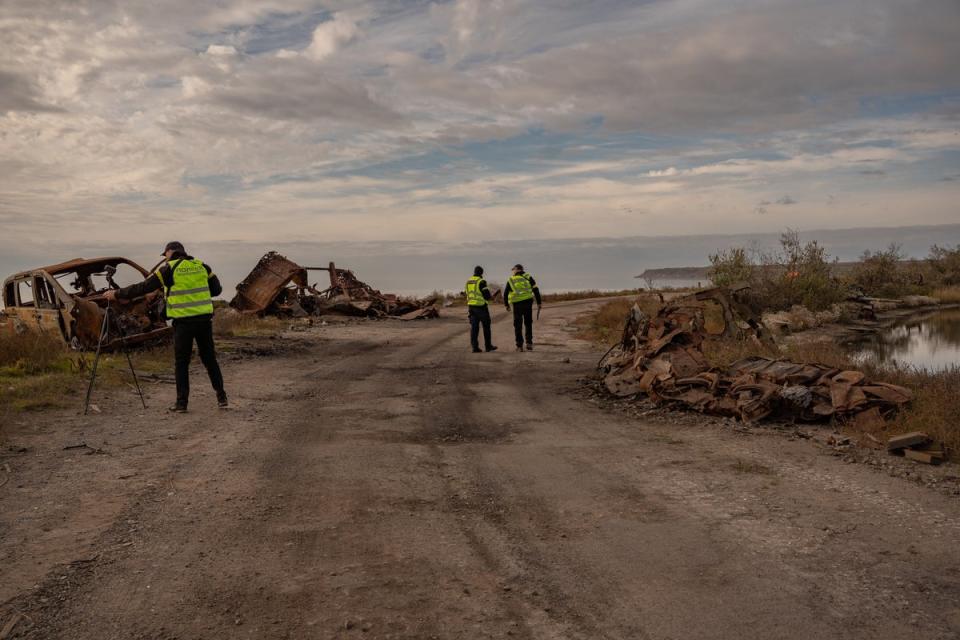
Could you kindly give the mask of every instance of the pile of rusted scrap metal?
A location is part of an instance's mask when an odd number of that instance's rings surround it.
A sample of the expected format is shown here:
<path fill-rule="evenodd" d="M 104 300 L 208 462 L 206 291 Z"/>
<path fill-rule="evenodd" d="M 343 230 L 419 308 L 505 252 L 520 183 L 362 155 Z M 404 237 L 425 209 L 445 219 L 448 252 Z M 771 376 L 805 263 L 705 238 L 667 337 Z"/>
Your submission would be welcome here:
<path fill-rule="evenodd" d="M 241 313 L 303 317 L 333 314 L 368 317 L 392 317 L 404 320 L 434 318 L 439 316 L 435 299 L 413 299 L 382 293 L 361 281 L 350 270 L 337 268 L 332 261 L 328 267 L 304 267 L 275 252 L 271 251 L 263 256 L 251 272 L 237 287 L 237 293 L 229 305 Z M 308 279 L 309 271 L 327 271 L 329 276 L 329 286 L 321 289 L 317 284 L 310 284 Z"/>
<path fill-rule="evenodd" d="M 737 417 L 746 422 L 753 422 L 770 416 L 811 421 L 835 418 L 868 426 L 883 421 L 912 398 L 912 393 L 904 387 L 867 380 L 861 371 L 842 370 L 818 364 L 804 364 L 762 357 L 745 358 L 724 369 L 713 368 L 703 354 L 703 342 L 709 338 L 704 317 L 705 304 L 714 303 L 722 309 L 724 327 L 715 334 L 754 340 L 769 340 L 755 319 L 740 314 L 746 310 L 737 300 L 736 291 L 718 288 L 698 292 L 672 301 L 662 306 L 652 319 L 635 305 L 628 316 L 621 342 L 610 351 L 600 363 L 606 387 L 612 394 L 623 397 L 644 394 L 658 404 L 676 404 L 708 414 Z"/>

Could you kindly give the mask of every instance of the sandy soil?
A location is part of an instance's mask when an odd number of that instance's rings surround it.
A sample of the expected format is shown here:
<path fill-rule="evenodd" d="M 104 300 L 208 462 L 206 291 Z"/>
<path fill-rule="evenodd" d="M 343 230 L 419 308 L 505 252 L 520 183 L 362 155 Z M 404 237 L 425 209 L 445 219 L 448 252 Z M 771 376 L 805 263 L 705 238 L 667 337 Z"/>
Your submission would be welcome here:
<path fill-rule="evenodd" d="M 101 415 L 85 417 L 69 412 L 24 415 L 6 426 L 0 468 L 0 570 L 0 635 L 12 623 L 9 637 L 90 639 L 327 638 L 751 638 L 960 638 L 960 500 L 858 464 L 846 464 L 808 441 L 753 435 L 716 424 L 645 422 L 587 401 L 577 380 L 590 372 L 599 354 L 571 337 L 567 321 L 593 303 L 576 301 L 545 308 L 536 352 L 512 352 L 512 329 L 500 314 L 494 329 L 501 352 L 471 355 L 461 312 L 421 323 L 377 322 L 321 327 L 264 344 L 276 353 L 227 361 L 224 368 L 235 407 L 219 413 L 200 372 L 195 372 L 191 414 L 166 415 L 172 385 L 148 384 L 150 409 L 143 411 L 130 391 L 97 392 Z"/>

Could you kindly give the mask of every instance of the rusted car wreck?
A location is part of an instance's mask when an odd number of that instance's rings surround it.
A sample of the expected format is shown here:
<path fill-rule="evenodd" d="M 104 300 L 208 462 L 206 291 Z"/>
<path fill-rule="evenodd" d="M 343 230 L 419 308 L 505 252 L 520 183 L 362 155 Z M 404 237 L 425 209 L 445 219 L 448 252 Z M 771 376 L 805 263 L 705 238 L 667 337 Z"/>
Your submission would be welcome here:
<path fill-rule="evenodd" d="M 333 261 L 326 267 L 304 267 L 275 252 L 269 252 L 262 257 L 252 271 L 237 287 L 237 293 L 230 303 L 231 307 L 242 313 L 303 317 L 314 315 L 335 314 L 371 317 L 394 317 L 406 320 L 437 317 L 438 313 L 434 299 L 412 299 L 382 293 L 357 278 L 351 270 L 337 268 Z M 327 271 L 330 285 L 322 289 L 316 284 L 309 284 L 309 271 Z"/>
<path fill-rule="evenodd" d="M 103 257 L 91 259 L 75 259 L 63 263 L 20 272 L 4 280 L 2 295 L 4 309 L 0 314 L 0 332 L 19 334 L 31 331 L 42 331 L 60 335 L 69 346 L 78 350 L 95 349 L 99 341 L 107 302 L 103 294 L 110 289 L 116 289 L 147 277 L 150 273 L 135 262 L 123 257 Z M 122 345 L 126 346 L 168 339 L 171 331 L 164 318 L 162 293 L 156 293 L 127 304 L 113 303 L 110 308 L 109 323 L 102 348 L 109 350 Z"/>

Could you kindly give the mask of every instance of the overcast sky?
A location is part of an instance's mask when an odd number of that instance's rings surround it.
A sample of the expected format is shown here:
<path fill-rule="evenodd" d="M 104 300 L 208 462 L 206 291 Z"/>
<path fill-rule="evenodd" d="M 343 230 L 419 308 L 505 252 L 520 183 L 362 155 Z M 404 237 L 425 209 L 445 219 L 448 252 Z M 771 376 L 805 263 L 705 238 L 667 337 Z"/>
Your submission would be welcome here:
<path fill-rule="evenodd" d="M 311 0 L 115 1 L 1 0 L 0 19 L 0 250 L 24 253 L 179 238 L 187 242 L 260 242 L 410 240 L 453 242 L 502 239 L 693 234 L 960 222 L 960 1 L 827 0 L 523 1 L 502 0 L 321 2 Z"/>

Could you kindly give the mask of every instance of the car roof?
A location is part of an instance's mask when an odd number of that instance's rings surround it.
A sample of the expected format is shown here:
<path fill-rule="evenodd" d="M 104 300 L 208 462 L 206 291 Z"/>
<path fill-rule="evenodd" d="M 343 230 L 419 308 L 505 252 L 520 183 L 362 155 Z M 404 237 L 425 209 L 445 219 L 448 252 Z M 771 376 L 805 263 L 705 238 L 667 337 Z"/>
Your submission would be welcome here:
<path fill-rule="evenodd" d="M 136 269 L 146 276 L 147 272 L 138 264 L 127 258 L 118 256 L 110 256 L 87 259 L 77 258 L 61 263 L 19 272 L 6 279 L 16 278 L 29 275 L 37 271 L 43 271 L 55 276 L 65 273 L 76 272 L 84 274 L 96 272 L 108 265 L 128 264 Z"/>

